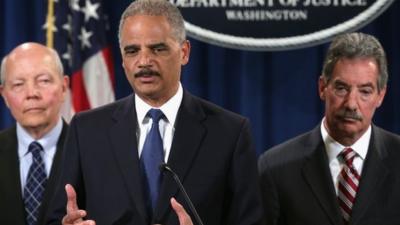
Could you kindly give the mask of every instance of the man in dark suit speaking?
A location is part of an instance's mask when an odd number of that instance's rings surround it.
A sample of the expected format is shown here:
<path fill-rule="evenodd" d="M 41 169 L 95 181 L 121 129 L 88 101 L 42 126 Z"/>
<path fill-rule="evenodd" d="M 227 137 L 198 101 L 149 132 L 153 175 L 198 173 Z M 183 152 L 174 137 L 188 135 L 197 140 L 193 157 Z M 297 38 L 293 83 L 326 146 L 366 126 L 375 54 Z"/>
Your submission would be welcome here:
<path fill-rule="evenodd" d="M 59 57 L 55 51 L 40 44 L 34 43 L 25 43 L 18 46 L 13 50 L 2 60 L 1 69 L 1 80 L 0 91 L 17 124 L 0 133 L 0 224 L 9 224 L 30 225 L 43 224 L 43 220 L 51 195 L 54 191 L 55 181 L 58 176 L 63 145 L 67 130 L 67 125 L 61 118 L 60 110 L 64 101 L 68 85 L 68 77 L 63 75 L 63 69 Z"/>
<path fill-rule="evenodd" d="M 133 224 L 137 225 L 160 224 L 169 225 L 178 224 L 178 219 L 170 204 L 170 198 L 174 196 L 187 209 L 189 208 L 178 189 L 177 185 L 170 174 L 159 170 L 160 164 L 166 162 L 180 177 L 200 216 L 207 225 L 231 224 L 244 225 L 259 224 L 262 216 L 261 199 L 257 177 L 256 157 L 252 141 L 248 120 L 240 116 L 194 96 L 182 88 L 180 81 L 181 67 L 189 62 L 190 44 L 186 39 L 183 19 L 178 9 L 166 0 L 136 0 L 126 9 L 121 18 L 119 33 L 120 47 L 126 76 L 135 93 L 107 106 L 76 115 L 71 123 L 63 161 L 63 171 L 60 181 L 60 185 L 51 207 L 54 212 L 48 223 L 71 223 L 91 224 L 94 220 L 99 225 L 122 224 Z M 66 189 L 70 199 L 66 212 L 67 201 L 64 186 L 68 183 L 75 189 L 77 204 L 73 204 L 74 197 L 71 186 Z"/>
<path fill-rule="evenodd" d="M 400 206 L 400 137 L 376 126 L 371 123 L 375 111 L 381 104 L 385 95 L 388 78 L 386 56 L 380 43 L 372 36 L 360 33 L 351 33 L 338 36 L 330 45 L 319 82 L 319 96 L 325 103 L 325 116 L 317 127 L 309 132 L 268 150 L 259 160 L 259 169 L 261 174 L 262 190 L 265 207 L 265 215 L 269 224 L 323 225 L 328 224 L 336 225 L 345 224 L 361 225 L 400 224 L 400 217 L 398 213 Z"/>

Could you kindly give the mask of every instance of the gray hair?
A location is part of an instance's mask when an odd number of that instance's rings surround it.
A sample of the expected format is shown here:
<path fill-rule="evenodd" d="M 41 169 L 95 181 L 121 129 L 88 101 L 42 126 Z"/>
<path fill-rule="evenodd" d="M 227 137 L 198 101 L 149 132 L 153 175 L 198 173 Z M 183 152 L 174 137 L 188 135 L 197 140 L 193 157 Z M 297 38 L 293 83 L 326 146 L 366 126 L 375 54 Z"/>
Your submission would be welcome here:
<path fill-rule="evenodd" d="M 378 66 L 379 71 L 379 75 L 377 81 L 378 91 L 382 90 L 387 84 L 388 78 L 387 65 L 387 61 L 385 52 L 382 46 L 378 40 L 374 36 L 362 33 L 348 33 L 337 36 L 332 42 L 328 50 L 326 58 L 323 66 L 322 75 L 325 80 L 325 82 L 329 82 L 331 80 L 334 67 L 339 60 L 343 58 L 353 59 L 356 58 L 374 58 Z"/>
<path fill-rule="evenodd" d="M 138 15 L 163 16 L 167 19 L 168 22 L 172 29 L 172 34 L 175 39 L 180 43 L 184 42 L 186 38 L 186 34 L 183 17 L 178 8 L 167 0 L 136 0 L 129 5 L 122 14 L 119 25 L 119 29 L 118 34 L 119 42 L 121 45 L 121 36 L 122 28 L 127 17 Z"/>
<path fill-rule="evenodd" d="M 3 58 L 1 62 L 0 71 L 0 85 L 3 84 L 4 84 L 5 78 L 5 67 L 6 63 L 7 55 L 4 57 Z"/>
<path fill-rule="evenodd" d="M 64 75 L 64 70 L 63 65 L 60 58 L 58 54 L 54 49 L 46 47 L 49 51 L 51 55 L 54 60 L 56 68 L 62 78 Z M 0 75 L 0 84 L 4 84 L 5 80 L 6 72 L 6 62 L 9 56 L 9 54 L 5 56 L 4 56 L 1 62 Z M 19 47 L 21 46 L 17 46 L 15 49 Z M 40 45 L 42 44 L 37 44 Z M 44 45 L 43 47 L 45 47 Z M 12 51 L 14 51 L 13 49 Z"/>

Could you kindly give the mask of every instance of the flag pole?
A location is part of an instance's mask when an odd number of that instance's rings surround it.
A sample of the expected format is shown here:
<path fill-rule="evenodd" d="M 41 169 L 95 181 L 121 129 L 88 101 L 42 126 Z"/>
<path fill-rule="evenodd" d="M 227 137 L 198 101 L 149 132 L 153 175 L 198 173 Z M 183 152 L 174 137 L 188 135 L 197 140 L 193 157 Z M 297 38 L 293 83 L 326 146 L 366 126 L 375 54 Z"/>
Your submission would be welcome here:
<path fill-rule="evenodd" d="M 54 0 L 48 0 L 48 11 L 46 19 L 47 28 L 46 33 L 46 43 L 47 47 L 53 48 L 54 44 L 54 35 L 53 31 L 54 25 Z"/>

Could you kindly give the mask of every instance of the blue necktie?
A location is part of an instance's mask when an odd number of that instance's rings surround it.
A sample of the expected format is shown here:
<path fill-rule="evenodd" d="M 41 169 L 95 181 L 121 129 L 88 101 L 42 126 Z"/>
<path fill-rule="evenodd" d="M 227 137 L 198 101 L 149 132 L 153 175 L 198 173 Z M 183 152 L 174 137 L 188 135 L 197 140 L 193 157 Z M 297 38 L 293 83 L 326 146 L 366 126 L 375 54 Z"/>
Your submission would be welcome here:
<path fill-rule="evenodd" d="M 26 185 L 24 189 L 24 199 L 26 215 L 26 220 L 28 225 L 36 225 L 38 214 L 39 216 L 39 208 L 42 201 L 43 195 L 45 188 L 47 180 L 44 163 L 40 153 L 43 149 L 41 145 L 35 141 L 29 145 L 28 150 L 32 155 L 32 163 L 29 170 Z"/>
<path fill-rule="evenodd" d="M 147 193 L 150 201 L 149 210 L 150 216 L 155 209 L 158 198 L 160 182 L 161 182 L 160 174 L 159 165 L 164 162 L 163 144 L 159 129 L 159 121 L 164 115 L 161 110 L 157 109 L 150 109 L 147 114 L 152 120 L 152 126 L 149 132 L 146 137 L 143 147 L 140 160 L 141 164 L 142 171 L 145 179 L 144 186 Z"/>

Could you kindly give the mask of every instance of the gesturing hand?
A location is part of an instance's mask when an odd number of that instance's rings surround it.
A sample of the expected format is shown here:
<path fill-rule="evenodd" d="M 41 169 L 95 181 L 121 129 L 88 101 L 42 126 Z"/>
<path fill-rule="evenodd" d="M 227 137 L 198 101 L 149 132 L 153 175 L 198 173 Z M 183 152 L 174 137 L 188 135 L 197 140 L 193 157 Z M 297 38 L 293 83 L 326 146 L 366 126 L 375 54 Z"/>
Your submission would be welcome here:
<path fill-rule="evenodd" d="M 68 184 L 65 186 L 65 190 L 67 195 L 67 201 L 66 210 L 67 214 L 63 217 L 62 222 L 63 225 L 96 225 L 95 221 L 91 220 L 83 220 L 83 219 L 87 214 L 85 210 L 80 210 L 78 207 L 77 202 L 77 198 L 76 193 L 72 185 Z"/>
<path fill-rule="evenodd" d="M 182 205 L 177 202 L 175 198 L 171 198 L 170 202 L 172 207 L 177 215 L 178 216 L 179 224 L 182 225 L 193 225 L 192 221 L 190 217 L 185 210 Z"/>

